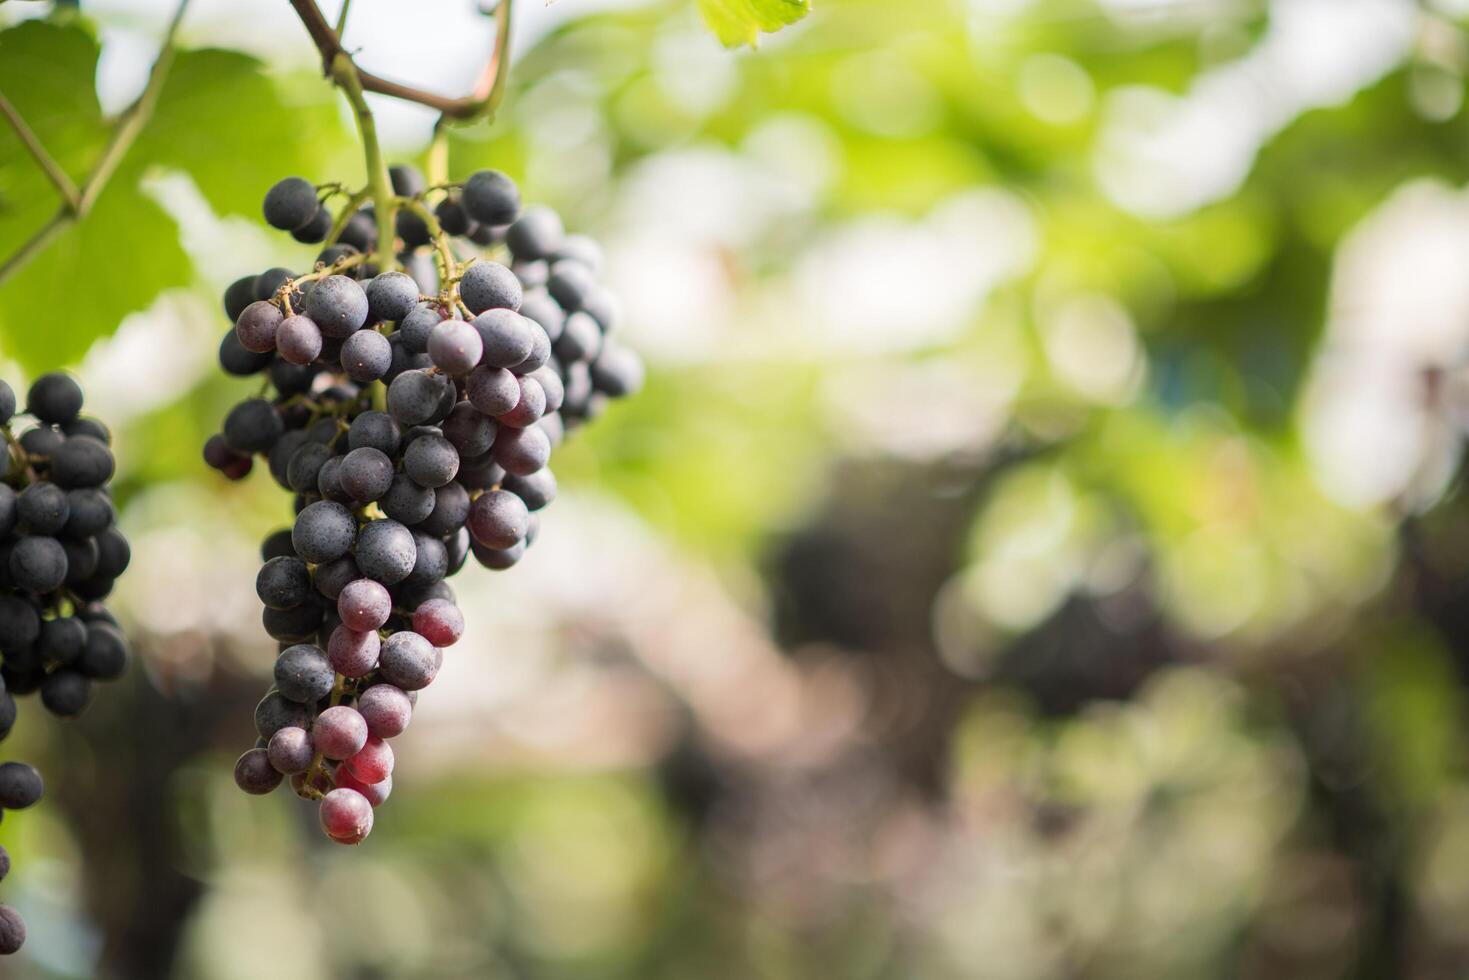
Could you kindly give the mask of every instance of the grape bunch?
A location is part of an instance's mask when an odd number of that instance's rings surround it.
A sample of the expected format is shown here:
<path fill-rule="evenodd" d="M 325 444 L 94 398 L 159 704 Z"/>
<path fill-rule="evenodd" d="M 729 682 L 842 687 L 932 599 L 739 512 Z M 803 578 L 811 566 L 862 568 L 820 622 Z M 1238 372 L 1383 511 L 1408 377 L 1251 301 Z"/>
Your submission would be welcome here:
<path fill-rule="evenodd" d="M 59 372 L 38 377 L 28 392 L 24 411 L 20 413 L 14 389 L 0 380 L 0 431 L 5 443 L 4 470 L 0 477 L 0 740 L 9 734 L 17 719 L 16 696 L 39 692 L 41 704 L 54 715 L 67 718 L 78 716 L 91 701 L 93 682 L 117 679 L 125 672 L 130 654 L 117 622 L 101 603 L 130 562 L 130 546 L 115 525 L 115 509 L 107 486 L 115 470 L 109 430 L 97 420 L 82 415 L 83 392 L 74 379 Z M 44 786 L 38 770 L 21 762 L 0 763 L 0 811 L 26 808 L 39 800 Z M 25 924 L 12 908 L 0 904 L 0 953 L 13 953 L 25 939 Z M 10 856 L 0 847 L 0 880 L 9 872 Z"/>
<path fill-rule="evenodd" d="M 235 781 L 246 793 L 267 794 L 288 779 L 298 796 L 316 801 L 326 836 L 353 845 L 369 835 L 375 808 L 390 795 L 394 756 L 389 742 L 408 726 L 419 692 L 437 676 L 444 649 L 459 640 L 465 623 L 447 580 L 471 558 L 491 570 L 511 568 L 536 540 L 541 512 L 558 492 L 547 460 L 564 435 L 642 385 L 642 362 L 614 338 L 618 307 L 597 280 L 600 250 L 590 238 L 566 233 L 554 210 L 522 206 L 517 186 L 501 172 L 481 170 L 460 184 L 429 188 L 416 169 L 399 166 L 390 170 L 396 210 L 391 250 L 378 249 L 378 218 L 362 191 L 331 214 L 330 199 L 346 190 L 290 176 L 274 185 L 264 198 L 265 221 L 305 242 L 328 241 L 309 273 L 273 269 L 235 281 L 224 293 L 225 311 L 234 323 L 219 347 L 221 364 L 229 375 L 266 377 L 262 394 L 235 405 L 204 449 L 205 462 L 231 479 L 243 479 L 261 458 L 277 483 L 295 495 L 295 524 L 266 538 L 257 583 L 265 629 L 279 644 L 273 686 L 254 712 L 259 741 L 236 761 Z M 378 267 L 385 254 L 396 268 Z"/>

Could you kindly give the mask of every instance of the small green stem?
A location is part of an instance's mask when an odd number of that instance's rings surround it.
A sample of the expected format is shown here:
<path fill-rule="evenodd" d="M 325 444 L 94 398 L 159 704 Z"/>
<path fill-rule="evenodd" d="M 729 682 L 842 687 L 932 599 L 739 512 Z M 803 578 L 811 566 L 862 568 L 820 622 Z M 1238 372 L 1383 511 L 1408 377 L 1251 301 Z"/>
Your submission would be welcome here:
<path fill-rule="evenodd" d="M 335 244 L 338 240 L 347 223 L 360 208 L 362 204 L 370 195 L 370 188 L 365 187 L 359 191 L 354 193 L 345 204 L 335 220 L 326 240 L 330 244 Z"/>
<path fill-rule="evenodd" d="M 343 4 L 335 28 L 335 32 L 339 38 L 343 35 L 347 21 L 351 3 L 351 0 L 343 0 Z"/>
<path fill-rule="evenodd" d="M 381 273 L 396 268 L 394 248 L 396 203 L 387 167 L 382 154 L 372 113 L 366 101 L 358 70 L 346 53 L 339 51 L 332 60 L 331 73 L 336 84 L 343 90 L 353 111 L 363 143 L 369 191 L 373 201 L 378 227 L 377 264 Z"/>
<path fill-rule="evenodd" d="M 396 199 L 398 205 L 420 217 L 425 223 L 433 240 L 442 285 L 446 289 L 457 270 L 457 263 L 449 246 L 448 238 L 444 232 L 436 216 L 427 206 L 417 199 L 401 197 Z"/>
<path fill-rule="evenodd" d="M 445 119 L 441 117 L 435 124 L 426 162 L 426 176 L 431 190 L 446 182 L 448 173 L 449 151 Z"/>

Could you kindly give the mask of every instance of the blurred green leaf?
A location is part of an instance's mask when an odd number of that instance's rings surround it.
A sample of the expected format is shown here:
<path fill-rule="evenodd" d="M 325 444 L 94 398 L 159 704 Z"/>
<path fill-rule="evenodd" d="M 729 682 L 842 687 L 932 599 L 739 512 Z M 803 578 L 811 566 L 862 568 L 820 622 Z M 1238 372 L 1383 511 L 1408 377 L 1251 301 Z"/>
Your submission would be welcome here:
<path fill-rule="evenodd" d="M 178 242 L 178 226 L 140 186 L 152 167 L 177 168 L 190 176 L 216 211 L 228 214 L 254 214 L 265 186 L 285 172 L 313 174 L 339 140 L 340 128 L 327 96 L 315 104 L 289 105 L 256 59 L 242 53 L 211 49 L 179 53 L 170 70 L 154 114 L 87 216 L 69 227 L 0 288 L 0 333 L 5 353 L 33 372 L 78 360 L 96 339 L 110 335 L 128 314 L 147 308 L 163 290 L 186 285 L 194 278 L 189 258 Z M 80 185 L 99 157 L 109 134 L 93 88 L 100 47 L 79 18 L 64 24 L 30 20 L 0 34 L 0 86 L 59 164 Z M 62 202 L 9 126 L 0 129 L 0 256 L 9 257 L 50 221 Z"/>
<path fill-rule="evenodd" d="M 758 46 L 759 33 L 776 31 L 801 19 L 810 11 L 809 0 L 699 0 L 700 10 L 707 24 L 723 44 L 730 47 L 743 45 Z"/>
<path fill-rule="evenodd" d="M 318 170 L 325 155 L 321 147 L 339 144 L 342 134 L 326 85 L 321 85 L 325 97 L 315 105 L 289 105 L 257 59 L 238 52 L 208 49 L 179 53 L 169 73 L 152 120 L 134 148 L 132 159 L 188 172 L 217 213 L 246 215 L 258 220 L 263 192 L 278 178 L 295 172 L 315 182 L 328 176 Z"/>
<path fill-rule="evenodd" d="M 176 225 L 136 186 L 140 168 L 136 165 L 121 170 L 84 221 L 66 228 L 47 248 L 0 288 L 0 334 L 6 354 L 34 372 L 77 360 L 97 337 L 111 333 L 127 313 L 146 307 L 161 290 L 190 281 L 188 258 L 178 244 Z M 93 86 L 99 49 L 95 40 L 77 23 L 62 25 L 32 21 L 0 34 L 0 86 L 63 168 L 81 183 L 107 138 Z M 0 215 L 0 253 L 8 257 L 52 218 L 61 201 L 9 128 L 0 133 Z"/>

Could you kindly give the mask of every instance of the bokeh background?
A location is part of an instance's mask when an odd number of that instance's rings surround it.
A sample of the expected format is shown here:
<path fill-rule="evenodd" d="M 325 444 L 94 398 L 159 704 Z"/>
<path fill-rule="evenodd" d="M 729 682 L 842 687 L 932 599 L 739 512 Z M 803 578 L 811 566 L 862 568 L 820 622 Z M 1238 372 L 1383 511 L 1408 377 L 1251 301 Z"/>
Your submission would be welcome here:
<path fill-rule="evenodd" d="M 139 652 L 137 668 L 72 725 L 28 705 L 3 754 L 42 766 L 48 798 L 0 826 L 17 868 L 0 889 L 32 929 L 0 977 L 849 980 L 1462 977 L 1469 974 L 1469 504 L 1460 492 L 1469 361 L 1469 2 L 1436 0 L 818 0 L 810 16 L 751 50 L 723 50 L 689 1 L 522 3 L 511 86 L 501 118 L 452 132 L 451 173 L 496 165 L 605 242 L 630 341 L 651 365 L 648 388 L 557 451 L 562 491 L 524 564 L 502 574 L 472 567 L 455 582 L 471 623 L 397 748 L 394 794 L 362 848 L 330 845 L 295 796 L 244 797 L 230 779 L 273 659 L 252 588 L 259 538 L 289 520 L 290 503 L 263 472 L 229 487 L 203 466 L 197 448 L 249 386 L 215 370 L 222 288 L 237 276 L 315 255 L 259 224 L 260 195 L 283 174 L 361 182 L 352 126 L 286 3 L 197 0 L 181 27 L 182 52 L 152 121 L 90 217 L 0 289 L 0 367 L 12 382 L 70 364 L 118 438 L 122 519 L 136 557 L 115 601 Z M 103 0 L 81 6 L 0 2 L 0 87 L 77 176 L 106 139 L 104 121 L 140 91 L 171 3 Z M 453 94 L 473 85 L 493 28 L 468 0 L 356 0 L 346 39 L 368 69 Z M 8 129 L 0 129 L 0 253 L 8 253 L 55 210 L 56 199 Z M 434 115 L 374 99 L 393 160 L 421 161 Z"/>

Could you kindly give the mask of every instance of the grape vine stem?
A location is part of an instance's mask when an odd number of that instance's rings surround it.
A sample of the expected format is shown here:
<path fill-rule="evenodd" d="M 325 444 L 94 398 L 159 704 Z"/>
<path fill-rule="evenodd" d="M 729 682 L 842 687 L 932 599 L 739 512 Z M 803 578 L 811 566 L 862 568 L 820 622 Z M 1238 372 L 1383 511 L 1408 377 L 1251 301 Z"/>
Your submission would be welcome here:
<path fill-rule="evenodd" d="M 336 78 L 338 58 L 345 56 L 357 77 L 358 87 L 362 90 L 417 103 L 438 110 L 445 119 L 471 119 L 493 112 L 503 95 L 509 50 L 508 41 L 512 0 L 500 0 L 495 13 L 497 25 L 494 47 L 484 73 L 474 92 L 464 97 L 452 98 L 386 79 L 357 67 L 343 49 L 339 32 L 332 27 L 313 0 L 289 0 L 321 55 L 325 73 Z"/>
<path fill-rule="evenodd" d="M 3 112 L 66 200 L 61 209 L 14 253 L 0 264 L 1 285 L 38 255 L 65 229 L 90 213 L 100 195 L 151 118 L 176 52 L 175 38 L 190 0 L 179 0 L 168 26 L 142 93 L 118 118 L 101 155 L 83 184 L 69 194 L 57 180 L 58 175 L 70 186 L 70 181 L 32 133 L 29 141 L 26 136 L 30 131 L 13 107 Z"/>
<path fill-rule="evenodd" d="M 80 192 L 66 172 L 45 148 L 40 140 L 11 102 L 0 92 L 0 113 L 5 116 L 26 148 L 61 195 L 66 206 L 75 210 L 80 202 Z"/>

